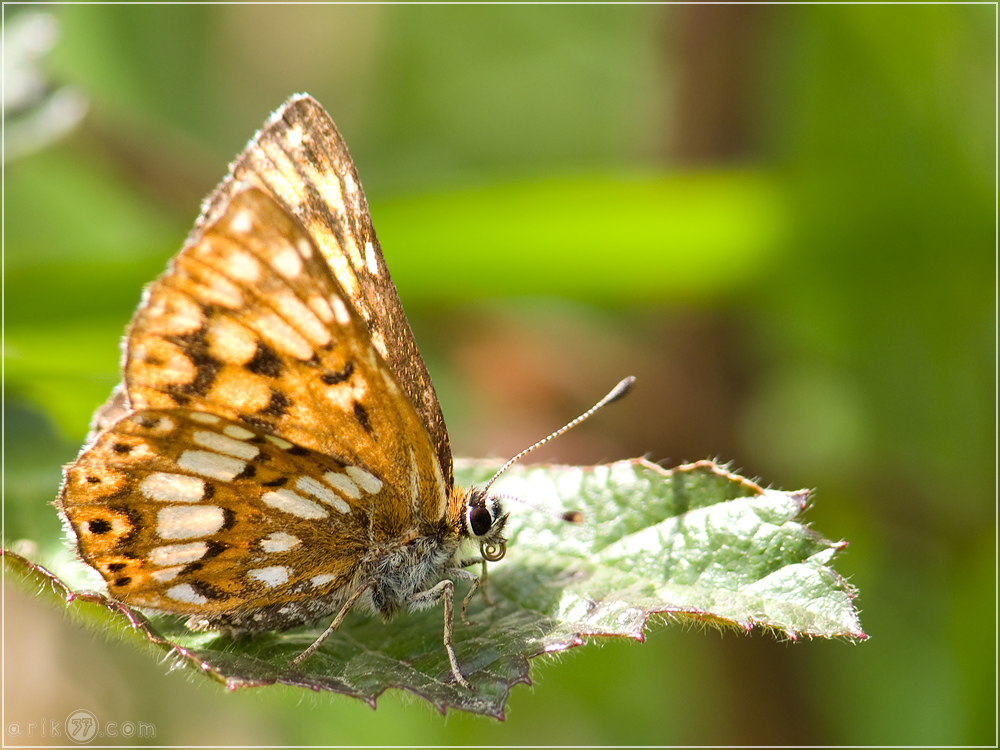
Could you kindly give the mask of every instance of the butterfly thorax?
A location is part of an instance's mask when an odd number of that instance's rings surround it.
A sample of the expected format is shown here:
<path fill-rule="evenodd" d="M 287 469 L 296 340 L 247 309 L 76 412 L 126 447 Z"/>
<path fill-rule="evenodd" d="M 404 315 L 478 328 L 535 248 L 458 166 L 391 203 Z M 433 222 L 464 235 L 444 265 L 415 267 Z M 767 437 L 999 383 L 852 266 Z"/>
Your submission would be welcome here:
<path fill-rule="evenodd" d="M 371 551 L 367 563 L 362 565 L 359 578 L 374 581 L 370 595 L 361 601 L 385 619 L 389 619 L 401 608 L 411 601 L 416 593 L 425 590 L 442 579 L 455 558 L 462 541 L 456 534 L 418 536 L 405 543 L 395 545 L 389 549 Z"/>

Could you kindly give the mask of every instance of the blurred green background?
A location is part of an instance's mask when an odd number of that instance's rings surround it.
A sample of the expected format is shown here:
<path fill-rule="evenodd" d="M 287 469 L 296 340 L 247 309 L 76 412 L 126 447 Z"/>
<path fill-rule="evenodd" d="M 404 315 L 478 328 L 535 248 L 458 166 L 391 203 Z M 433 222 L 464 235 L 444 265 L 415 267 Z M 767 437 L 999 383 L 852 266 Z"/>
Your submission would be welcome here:
<path fill-rule="evenodd" d="M 645 643 L 603 642 L 533 665 L 533 686 L 513 689 L 505 723 L 453 713 L 446 718 L 399 692 L 382 696 L 377 711 L 342 697 L 273 688 L 230 694 L 197 676 L 174 672 L 129 645 L 104 642 L 13 587 L 4 588 L 5 743 L 48 744 L 37 727 L 85 707 L 104 721 L 153 723 L 156 744 L 994 744 L 996 740 L 995 6 L 116 6 L 53 6 L 25 37 L 26 8 L 7 6 L 5 12 L 5 467 L 4 544 L 52 555 L 61 534 L 53 507 L 61 464 L 74 458 L 91 414 L 117 380 L 117 344 L 141 291 L 180 246 L 204 198 L 267 115 L 295 91 L 311 92 L 334 117 L 358 165 L 386 258 L 438 389 L 457 456 L 508 456 L 585 408 L 626 373 L 640 378 L 635 395 L 539 454 L 536 460 L 589 463 L 645 454 L 666 464 L 716 456 L 773 486 L 818 488 L 808 518 L 823 535 L 851 542 L 835 566 L 857 586 L 868 642 L 780 643 L 768 635 L 657 627 Z M 84 99 L 87 113 L 65 136 L 44 143 L 44 133 L 70 121 Z"/>

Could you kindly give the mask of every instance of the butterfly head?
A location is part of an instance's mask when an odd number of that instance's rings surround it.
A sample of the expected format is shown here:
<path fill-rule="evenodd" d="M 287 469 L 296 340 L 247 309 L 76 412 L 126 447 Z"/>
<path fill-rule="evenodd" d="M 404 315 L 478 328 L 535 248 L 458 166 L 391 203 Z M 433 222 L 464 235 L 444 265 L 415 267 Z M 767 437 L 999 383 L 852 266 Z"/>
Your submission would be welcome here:
<path fill-rule="evenodd" d="M 484 490 L 472 489 L 465 504 L 463 518 L 464 531 L 468 538 L 479 543 L 482 556 L 486 561 L 495 562 L 504 557 L 506 550 L 506 540 L 502 535 L 509 514 L 504 512 L 500 498 L 489 494 Z"/>

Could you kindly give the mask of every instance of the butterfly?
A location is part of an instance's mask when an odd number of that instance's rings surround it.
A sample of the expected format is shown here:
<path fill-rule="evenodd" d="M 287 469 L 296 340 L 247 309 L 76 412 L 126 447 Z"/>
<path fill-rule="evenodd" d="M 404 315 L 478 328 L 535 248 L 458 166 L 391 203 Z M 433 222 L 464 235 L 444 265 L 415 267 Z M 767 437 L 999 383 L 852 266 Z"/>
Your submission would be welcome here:
<path fill-rule="evenodd" d="M 272 116 L 231 166 L 230 173 L 207 200 L 189 238 L 163 274 L 147 288 L 123 340 L 123 382 L 94 417 L 90 434 L 77 460 L 66 468 L 57 504 L 80 557 L 103 576 L 111 596 L 133 606 L 186 617 L 191 629 L 217 629 L 237 634 L 286 629 L 336 615 L 330 625 L 291 665 L 306 661 L 356 607 L 390 618 L 401 608 L 419 609 L 444 602 L 443 642 L 455 682 L 471 690 L 453 649 L 454 580 L 472 580 L 461 617 L 482 580 L 466 568 L 504 557 L 506 513 L 501 499 L 482 489 L 455 486 L 450 443 L 439 403 L 382 255 L 354 163 L 331 118 L 313 98 L 297 94 Z M 621 385 L 585 416 L 629 390 Z M 462 557 L 468 543 L 479 546 L 480 557 Z"/>

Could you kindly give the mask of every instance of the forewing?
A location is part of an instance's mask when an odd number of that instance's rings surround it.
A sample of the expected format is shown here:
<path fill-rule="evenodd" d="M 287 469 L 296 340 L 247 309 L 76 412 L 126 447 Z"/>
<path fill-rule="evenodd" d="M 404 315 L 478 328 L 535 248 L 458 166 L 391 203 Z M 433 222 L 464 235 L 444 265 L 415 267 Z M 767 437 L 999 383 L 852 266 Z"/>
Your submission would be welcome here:
<path fill-rule="evenodd" d="M 321 454 L 270 435 L 249 424 L 176 407 L 168 410 L 146 410 L 131 414 L 106 431 L 67 470 L 60 497 L 61 509 L 76 531 L 81 557 L 105 577 L 112 595 L 131 604 L 230 624 L 242 629 L 259 629 L 272 625 L 265 611 L 272 605 L 287 605 L 283 623 L 309 620 L 326 613 L 317 611 L 350 582 L 354 564 L 371 540 L 373 506 L 393 503 L 391 487 Z"/>
<path fill-rule="evenodd" d="M 185 408 L 252 425 L 256 429 L 365 470 L 392 487 L 403 508 L 386 508 L 388 514 L 408 513 L 414 519 L 438 519 L 444 514 L 446 490 L 430 439 L 410 400 L 401 392 L 393 373 L 371 345 L 365 324 L 344 297 L 344 293 L 309 236 L 292 216 L 261 190 L 251 186 L 236 192 L 215 223 L 204 228 L 196 242 L 184 248 L 161 278 L 149 287 L 129 329 L 124 378 L 133 410 Z"/>
<path fill-rule="evenodd" d="M 328 114 L 312 97 L 298 94 L 275 113 L 232 165 L 231 173 L 207 200 L 193 234 L 194 238 L 220 215 L 240 184 L 249 182 L 263 189 L 300 221 L 316 242 L 350 301 L 365 320 L 373 345 L 394 372 L 400 385 L 413 403 L 431 439 L 448 487 L 452 481 L 452 456 L 445 423 L 434 388 L 411 331 L 378 243 L 358 174 L 344 142 Z"/>

